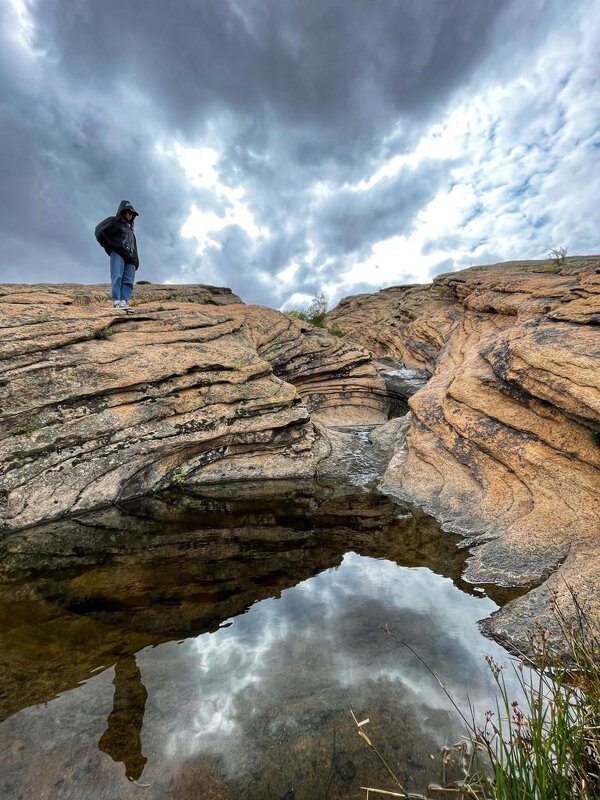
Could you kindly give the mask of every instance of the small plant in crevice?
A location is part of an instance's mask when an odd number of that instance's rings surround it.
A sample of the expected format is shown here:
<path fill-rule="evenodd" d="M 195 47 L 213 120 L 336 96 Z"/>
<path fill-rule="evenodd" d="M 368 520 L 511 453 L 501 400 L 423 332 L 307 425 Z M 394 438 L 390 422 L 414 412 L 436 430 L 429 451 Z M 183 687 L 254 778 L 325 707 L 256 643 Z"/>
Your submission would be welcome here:
<path fill-rule="evenodd" d="M 114 328 L 110 326 L 99 330 L 95 333 L 94 338 L 98 340 L 106 340 L 110 338 L 115 332 Z"/>
<path fill-rule="evenodd" d="M 26 425 L 20 425 L 13 430 L 13 435 L 23 435 L 32 436 L 35 430 L 33 427 Z"/>
<path fill-rule="evenodd" d="M 339 338 L 343 338 L 345 335 L 343 330 L 342 332 L 342 329 L 335 325 L 334 325 L 330 327 L 327 326 L 326 328 L 329 333 L 334 336 Z"/>
<path fill-rule="evenodd" d="M 600 446 L 600 430 L 595 430 L 591 432 L 591 437 L 593 442 L 598 446 Z"/>
<path fill-rule="evenodd" d="M 180 486 L 184 484 L 186 479 L 186 475 L 183 470 L 179 470 L 172 473 L 171 478 L 171 482 L 176 485 Z"/>

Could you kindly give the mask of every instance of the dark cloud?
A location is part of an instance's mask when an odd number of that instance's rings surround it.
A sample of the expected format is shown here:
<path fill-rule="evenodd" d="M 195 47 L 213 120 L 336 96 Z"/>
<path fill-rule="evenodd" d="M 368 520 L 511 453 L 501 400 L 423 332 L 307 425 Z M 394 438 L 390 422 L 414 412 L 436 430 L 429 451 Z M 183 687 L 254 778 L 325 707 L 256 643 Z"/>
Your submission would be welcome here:
<path fill-rule="evenodd" d="M 380 129 L 401 111 L 416 113 L 452 90 L 485 50 L 493 23 L 507 4 L 493 0 L 379 0 L 376 6 L 357 0 L 305 0 L 281 4 L 270 0 L 246 0 L 234 2 L 183 0 L 166 5 L 162 0 L 140 0 L 124 3 L 119 0 L 66 4 L 60 0 L 45 0 L 34 5 L 36 44 L 57 61 L 64 78 L 104 97 L 124 80 L 146 92 L 160 107 L 163 122 L 191 133 L 204 129 L 210 116 L 224 110 L 236 115 L 248 131 L 245 118 L 263 118 L 305 128 L 307 141 L 316 145 L 315 127 L 338 147 L 342 127 L 351 135 L 369 130 L 379 135 Z"/>
<path fill-rule="evenodd" d="M 325 202 L 317 218 L 323 247 L 327 251 L 339 252 L 343 254 L 360 252 L 376 242 L 394 235 L 403 235 L 409 230 L 416 212 L 432 199 L 444 178 L 443 168 L 437 163 L 425 162 L 416 169 L 403 169 L 395 177 L 382 179 L 370 190 L 342 190 Z"/>
<path fill-rule="evenodd" d="M 442 159 L 409 168 L 361 193 L 351 188 L 395 155 L 410 152 L 427 125 L 439 118 L 452 98 L 476 84 L 479 76 L 500 73 L 543 37 L 561 8 L 555 0 L 383 0 L 373 4 L 359 0 L 172 0 L 110 0 L 67 3 L 62 0 L 29 0 L 24 27 L 9 1 L 0 8 L 0 154 L 1 237 L 3 244 L 0 279 L 100 281 L 107 275 L 106 257 L 93 240 L 93 226 L 126 197 L 142 212 L 138 224 L 143 277 L 152 280 L 210 280 L 230 286 L 246 299 L 279 305 L 295 290 L 311 294 L 334 269 L 342 270 L 366 255 L 376 241 L 409 231 L 413 220 L 448 178 L 451 163 Z M 170 151 L 175 141 L 189 147 L 211 146 L 220 154 L 216 168 L 223 186 L 243 189 L 243 201 L 266 235 L 253 236 L 237 224 L 227 224 L 228 197 L 212 188 L 192 185 Z M 181 237 L 181 228 L 193 206 L 222 216 L 224 223 L 199 250 L 194 239 Z M 509 25 L 536 27 L 529 40 L 523 35 L 516 46 L 506 34 Z M 298 269 L 285 287 L 273 276 L 293 263 Z M 320 180 L 332 190 L 316 197 L 313 186 Z"/>

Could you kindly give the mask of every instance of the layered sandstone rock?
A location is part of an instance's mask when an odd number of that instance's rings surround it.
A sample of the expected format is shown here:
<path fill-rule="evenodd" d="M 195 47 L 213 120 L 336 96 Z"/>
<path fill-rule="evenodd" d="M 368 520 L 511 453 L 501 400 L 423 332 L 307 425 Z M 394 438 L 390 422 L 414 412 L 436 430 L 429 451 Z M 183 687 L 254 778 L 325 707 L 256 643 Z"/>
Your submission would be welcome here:
<path fill-rule="evenodd" d="M 366 350 L 266 308 L 243 305 L 230 291 L 212 287 L 176 287 L 142 286 L 136 291 L 137 313 L 133 316 L 109 307 L 107 287 L 0 285 L 0 529 L 9 530 L 162 488 L 175 480 L 191 484 L 250 478 L 312 476 L 320 459 L 327 455 L 331 447 L 313 417 L 327 423 L 376 422 L 385 419 L 385 390 Z"/>
<path fill-rule="evenodd" d="M 439 276 L 430 286 L 398 287 L 343 300 L 330 316 L 330 322 L 377 355 L 392 356 L 409 366 L 427 370 L 433 375 L 427 385 L 409 400 L 411 412 L 397 437 L 394 453 L 383 482 L 394 495 L 414 500 L 476 545 L 466 575 L 473 581 L 539 587 L 495 616 L 490 626 L 492 632 L 522 646 L 533 618 L 546 608 L 549 592 L 557 592 L 566 609 L 571 585 L 600 619 L 600 447 L 597 433 L 600 424 L 600 258 L 568 258 L 562 266 L 546 262 L 512 262 Z"/>

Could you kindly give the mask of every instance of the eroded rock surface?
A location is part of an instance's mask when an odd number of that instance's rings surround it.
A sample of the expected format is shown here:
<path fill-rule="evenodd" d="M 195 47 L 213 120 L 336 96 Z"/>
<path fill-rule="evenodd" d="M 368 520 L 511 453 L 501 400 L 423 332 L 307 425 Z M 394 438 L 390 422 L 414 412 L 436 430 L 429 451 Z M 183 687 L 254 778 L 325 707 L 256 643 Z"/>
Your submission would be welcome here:
<path fill-rule="evenodd" d="M 330 323 L 379 356 L 388 356 L 433 374 L 429 383 L 409 400 L 410 415 L 397 434 L 395 452 L 384 478 L 386 489 L 400 497 L 410 498 L 476 544 L 467 573 L 469 580 L 526 586 L 541 584 L 524 598 L 508 605 L 491 620 L 491 631 L 523 647 L 533 619 L 547 613 L 549 592 L 557 592 L 564 609 L 570 604 L 567 583 L 574 588 L 596 618 L 600 619 L 600 445 L 597 432 L 600 424 L 600 257 L 568 258 L 562 266 L 547 262 L 511 262 L 439 276 L 430 286 L 396 287 L 343 300 L 330 316 Z"/>
<path fill-rule="evenodd" d="M 385 388 L 366 350 L 267 308 L 243 305 L 229 290 L 203 286 L 166 287 L 150 285 L 136 288 L 137 313 L 131 316 L 110 307 L 107 288 L 63 285 L 32 286 L 0 285 L 0 530 L 10 530 L 163 488 L 174 481 L 194 484 L 243 479 L 313 476 L 318 462 L 331 451 L 323 430 L 313 419 L 329 424 L 372 423 L 386 419 Z"/>

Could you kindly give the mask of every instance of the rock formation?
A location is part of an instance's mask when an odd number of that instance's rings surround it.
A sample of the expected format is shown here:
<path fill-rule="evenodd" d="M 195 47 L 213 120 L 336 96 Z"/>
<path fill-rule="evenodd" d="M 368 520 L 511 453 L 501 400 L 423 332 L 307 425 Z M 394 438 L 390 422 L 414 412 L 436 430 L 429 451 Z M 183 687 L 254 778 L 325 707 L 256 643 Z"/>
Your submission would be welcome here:
<path fill-rule="evenodd" d="M 322 428 L 314 420 L 330 424 L 383 421 L 386 417 L 385 387 L 365 349 L 268 308 L 244 305 L 230 290 L 203 286 L 139 286 L 136 290 L 137 313 L 131 316 L 110 307 L 107 288 L 76 285 L 17 286 L 0 285 L 0 531 L 15 529 L 163 488 L 173 481 L 194 484 L 228 480 L 311 476 L 330 447 Z"/>
<path fill-rule="evenodd" d="M 493 633 L 523 647 L 532 619 L 545 608 L 551 591 L 567 609 L 571 585 L 595 616 L 600 619 L 600 433 L 600 259 L 596 257 L 567 258 L 561 264 L 547 261 L 511 262 L 439 276 L 428 286 L 393 287 L 374 294 L 343 299 L 328 320 L 375 355 L 392 357 L 410 367 L 429 370 L 431 380 L 408 401 L 411 410 L 395 440 L 395 452 L 383 479 L 388 492 L 418 503 L 447 527 L 465 535 L 474 548 L 466 575 L 471 581 L 538 587 L 494 616 L 489 626 Z"/>

